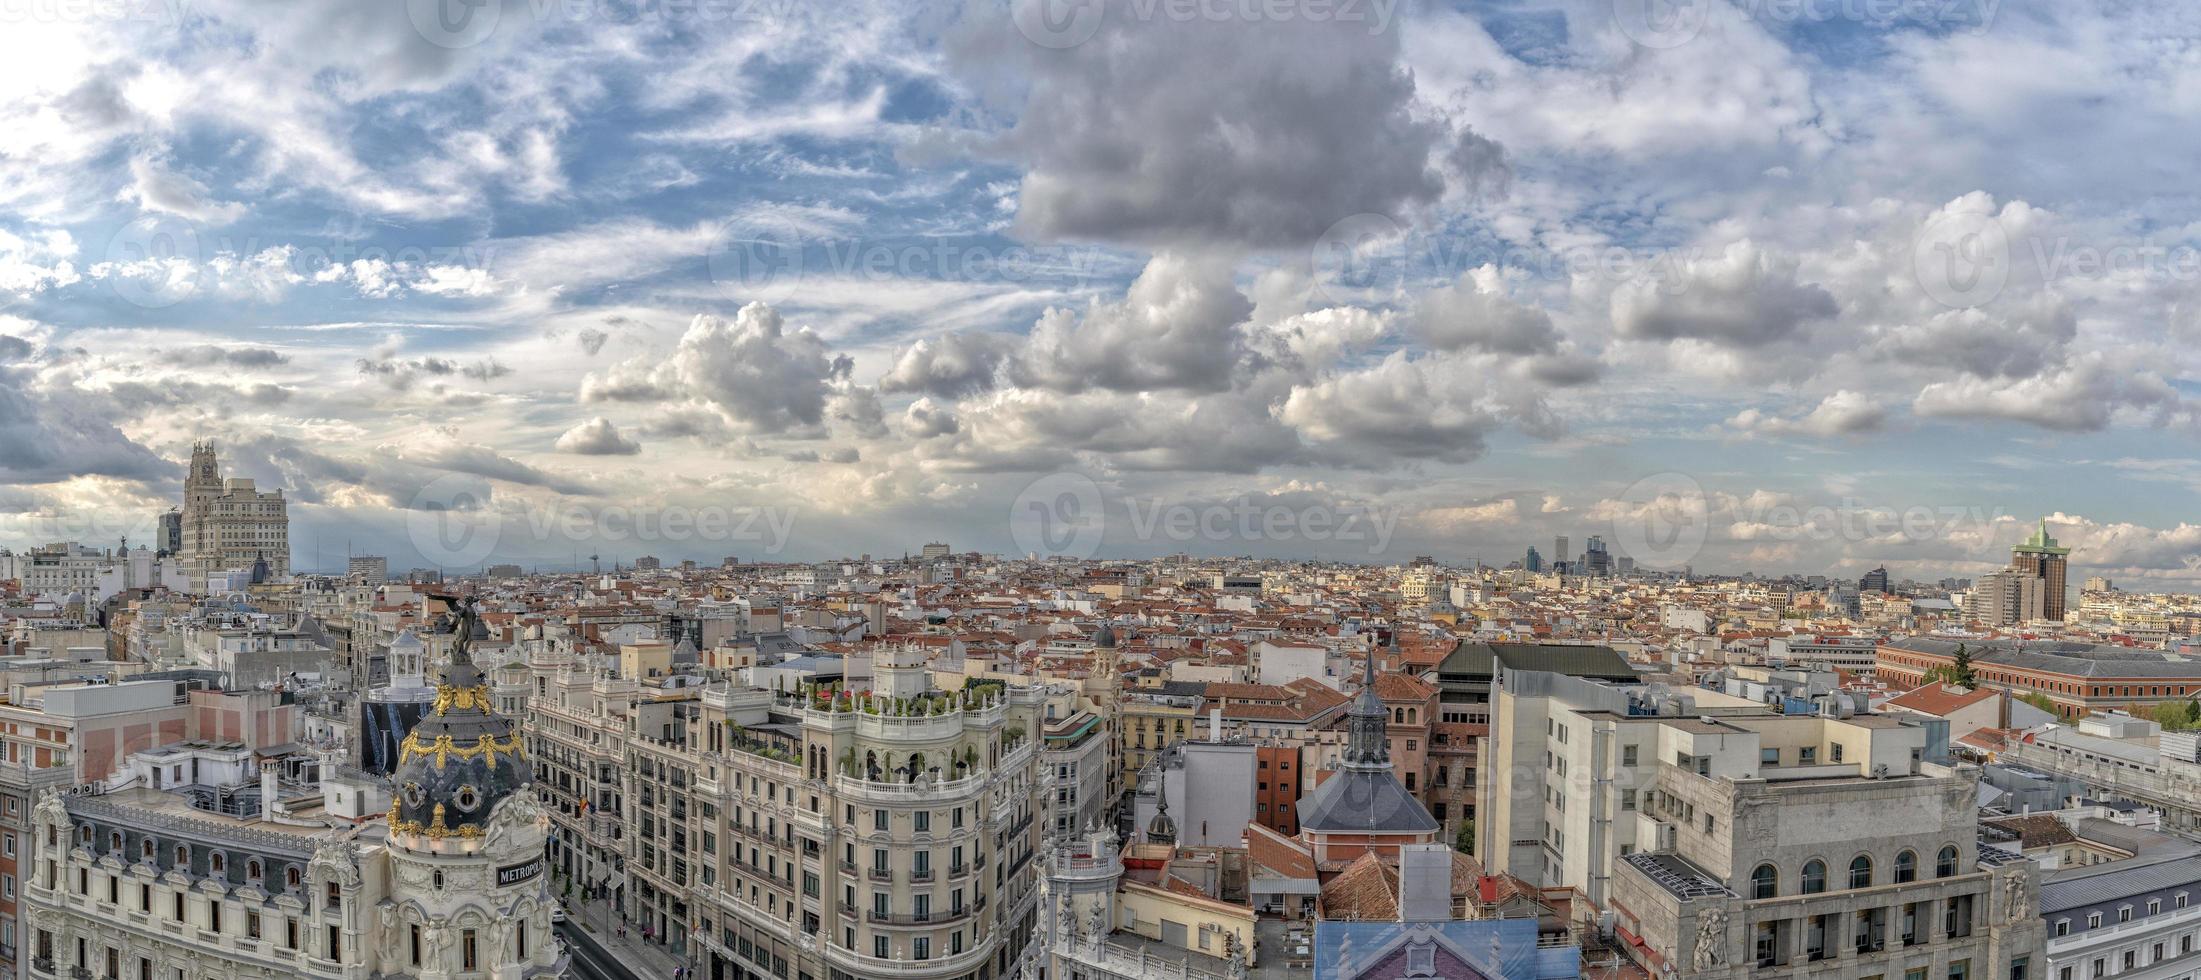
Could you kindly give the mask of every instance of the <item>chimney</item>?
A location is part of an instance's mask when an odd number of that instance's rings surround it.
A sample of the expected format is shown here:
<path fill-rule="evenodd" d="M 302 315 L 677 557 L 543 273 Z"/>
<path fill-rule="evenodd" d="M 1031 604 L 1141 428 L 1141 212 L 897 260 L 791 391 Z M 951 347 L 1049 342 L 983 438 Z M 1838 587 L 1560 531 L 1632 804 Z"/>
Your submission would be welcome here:
<path fill-rule="evenodd" d="M 279 785 L 276 762 L 271 759 L 261 761 L 261 810 L 260 814 L 262 822 L 273 822 L 273 809 L 277 798 Z"/>

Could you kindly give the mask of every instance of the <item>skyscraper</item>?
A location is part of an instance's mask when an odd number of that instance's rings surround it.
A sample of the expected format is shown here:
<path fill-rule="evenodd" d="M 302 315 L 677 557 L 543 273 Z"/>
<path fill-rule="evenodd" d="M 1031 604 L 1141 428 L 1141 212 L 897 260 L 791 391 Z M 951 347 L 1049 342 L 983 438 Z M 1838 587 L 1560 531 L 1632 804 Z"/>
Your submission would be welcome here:
<path fill-rule="evenodd" d="M 1861 578 L 1858 589 L 1862 592 L 1877 592 L 1885 594 L 1889 591 L 1889 578 L 1887 570 L 1883 567 L 1876 567 Z"/>
<path fill-rule="evenodd" d="M 1570 562 L 1569 539 L 1566 535 L 1555 536 L 1554 549 L 1551 560 L 1555 562 L 1564 563 Z"/>
<path fill-rule="evenodd" d="M 1612 569 L 1610 556 L 1600 535 L 1592 535 L 1586 541 L 1583 562 L 1589 575 L 1596 577 L 1605 577 L 1610 575 Z"/>
<path fill-rule="evenodd" d="M 2040 579 L 2042 587 L 2041 614 L 2044 619 L 2058 621 L 2066 619 L 2066 567 L 2070 549 L 2059 547 L 2047 531 L 2046 522 L 2043 518 L 2033 537 L 2013 547 L 2011 570 L 2025 576 Z"/>
<path fill-rule="evenodd" d="M 1539 573 L 1543 571 L 1543 562 L 1542 557 L 1534 547 L 1531 546 L 1527 548 L 1522 567 L 1527 571 L 1533 573 Z"/>

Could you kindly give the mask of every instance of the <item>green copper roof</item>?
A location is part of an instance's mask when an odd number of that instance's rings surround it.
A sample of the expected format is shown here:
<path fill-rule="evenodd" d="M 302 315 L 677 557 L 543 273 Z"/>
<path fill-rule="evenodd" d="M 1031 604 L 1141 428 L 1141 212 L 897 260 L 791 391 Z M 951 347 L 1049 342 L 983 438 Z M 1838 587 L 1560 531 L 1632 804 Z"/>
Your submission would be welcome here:
<path fill-rule="evenodd" d="M 2070 554 L 2070 549 L 2058 547 L 2055 540 L 2048 534 L 2045 519 L 2042 519 L 2034 535 L 2025 541 L 2013 547 L 2013 552 L 2062 556 Z"/>

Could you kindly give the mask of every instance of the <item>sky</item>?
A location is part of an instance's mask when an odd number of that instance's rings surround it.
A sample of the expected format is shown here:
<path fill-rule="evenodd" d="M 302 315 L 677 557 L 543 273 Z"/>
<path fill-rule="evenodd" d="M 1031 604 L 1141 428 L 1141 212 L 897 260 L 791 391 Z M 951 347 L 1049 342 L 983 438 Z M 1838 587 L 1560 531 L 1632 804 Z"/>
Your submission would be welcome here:
<path fill-rule="evenodd" d="M 2197 205 L 2189 170 L 2201 140 L 2201 9 L 2179 4 L 1942 0 L 1598 0 L 1457 4 L 1395 0 L 972 0 L 968 3 L 661 0 L 26 0 L 0 9 L 0 545 L 148 543 L 196 441 L 213 440 L 226 470 L 289 498 L 294 565 L 339 568 L 346 552 L 386 554 L 395 568 L 675 559 L 812 560 L 922 548 L 1118 557 L 1176 554 L 1501 564 L 1595 535 L 1645 567 L 1855 576 L 1875 566 L 1922 580 L 1989 572 L 2044 518 L 2081 575 L 2176 591 L 2201 586 Z"/>

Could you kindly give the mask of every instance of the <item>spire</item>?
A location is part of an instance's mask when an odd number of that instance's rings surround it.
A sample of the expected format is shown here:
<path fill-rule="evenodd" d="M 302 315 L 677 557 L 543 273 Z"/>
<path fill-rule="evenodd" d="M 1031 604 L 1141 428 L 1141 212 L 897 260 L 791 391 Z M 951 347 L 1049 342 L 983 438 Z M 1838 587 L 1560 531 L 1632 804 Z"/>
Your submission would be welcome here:
<path fill-rule="evenodd" d="M 1343 761 L 1347 766 L 1386 769 L 1390 767 L 1385 730 L 1388 715 L 1376 690 L 1378 649 L 1371 644 L 1365 667 L 1363 682 L 1350 710 L 1348 722 L 1348 742 Z"/>
<path fill-rule="evenodd" d="M 1174 820 L 1168 815 L 1166 782 L 1157 775 L 1156 784 L 1158 810 L 1148 825 L 1147 834 L 1148 842 L 1162 844 L 1174 844 L 1176 840 L 1176 826 Z"/>

